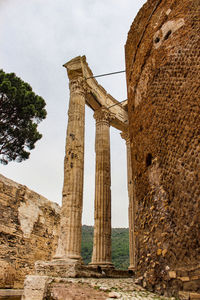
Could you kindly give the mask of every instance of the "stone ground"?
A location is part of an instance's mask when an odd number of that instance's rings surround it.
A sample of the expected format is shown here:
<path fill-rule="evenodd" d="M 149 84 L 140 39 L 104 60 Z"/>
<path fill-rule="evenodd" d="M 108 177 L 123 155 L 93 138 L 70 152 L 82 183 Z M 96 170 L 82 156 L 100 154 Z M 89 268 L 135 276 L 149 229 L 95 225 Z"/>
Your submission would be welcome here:
<path fill-rule="evenodd" d="M 92 279 L 84 278 L 74 279 L 68 279 L 64 289 L 62 292 L 62 296 L 60 293 L 59 284 L 52 289 L 54 296 L 59 297 L 59 299 L 68 300 L 79 300 L 96 299 L 101 300 L 121 299 L 126 300 L 130 299 L 153 300 L 175 300 L 175 298 L 169 298 L 153 294 L 147 291 L 138 285 L 133 283 L 133 279 L 130 278 L 126 279 Z"/>

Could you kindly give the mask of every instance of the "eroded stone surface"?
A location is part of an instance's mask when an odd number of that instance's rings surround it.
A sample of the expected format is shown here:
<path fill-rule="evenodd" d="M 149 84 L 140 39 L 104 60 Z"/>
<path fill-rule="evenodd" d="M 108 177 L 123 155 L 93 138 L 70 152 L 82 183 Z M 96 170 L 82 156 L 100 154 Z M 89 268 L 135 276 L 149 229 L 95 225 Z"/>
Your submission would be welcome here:
<path fill-rule="evenodd" d="M 0 288 L 22 288 L 25 275 L 32 274 L 35 261 L 41 259 L 47 260 L 51 258 L 57 244 L 60 216 L 60 207 L 56 204 L 47 200 L 47 199 L 23 186 L 1 175 L 0 176 L 0 258 Z"/>
<path fill-rule="evenodd" d="M 199 232 L 200 182 L 199 178 L 200 162 L 199 140 L 200 122 L 199 88 L 200 84 L 199 70 L 200 60 L 199 50 L 200 12 L 200 0 L 185 0 L 181 1 L 169 0 L 155 1 L 149 0 L 139 12 L 130 29 L 126 46 L 126 63 L 128 94 L 129 127 L 130 133 L 133 179 L 135 190 L 135 223 L 134 234 L 136 238 L 136 261 L 137 277 L 142 276 L 141 282 L 148 288 L 156 290 L 160 293 L 165 291 L 174 294 L 182 290 L 199 294 L 200 288 L 199 264 L 200 256 Z"/>
<path fill-rule="evenodd" d="M 18 209 L 18 218 L 20 223 L 21 229 L 23 232 L 23 236 L 26 238 L 30 238 L 31 232 L 32 234 L 34 224 L 36 223 L 40 214 L 42 215 L 42 211 L 39 209 L 38 205 L 32 202 L 31 200 L 27 199 L 28 200 L 24 203 L 21 203 Z"/>
<path fill-rule="evenodd" d="M 84 156 L 84 141 L 85 119 L 85 92 L 83 84 L 83 78 L 78 77 L 70 81 L 70 99 L 68 113 L 68 122 L 66 142 L 66 148 L 64 166 L 64 179 L 62 203 L 61 218 L 61 225 L 60 234 L 57 251 L 56 252 L 55 258 L 68 258 L 81 259 L 81 240 L 82 218 L 83 188 L 83 178 Z"/>
<path fill-rule="evenodd" d="M 24 289 L 22 297 L 22 300 L 44 300 L 44 299 L 47 294 L 47 290 L 48 286 L 52 280 L 49 277 L 45 276 L 27 276 L 27 277 L 24 283 Z"/>

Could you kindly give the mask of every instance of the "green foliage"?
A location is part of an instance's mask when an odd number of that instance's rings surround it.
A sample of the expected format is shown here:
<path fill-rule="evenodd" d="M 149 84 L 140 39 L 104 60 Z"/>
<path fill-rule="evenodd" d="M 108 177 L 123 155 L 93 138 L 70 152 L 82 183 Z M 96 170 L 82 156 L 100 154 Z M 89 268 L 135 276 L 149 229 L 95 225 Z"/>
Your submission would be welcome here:
<path fill-rule="evenodd" d="M 6 164 L 10 161 L 14 160 L 20 162 L 28 158 L 31 152 L 26 151 L 34 148 L 36 143 L 42 136 L 37 130 L 38 123 L 46 117 L 45 102 L 43 98 L 35 94 L 29 84 L 23 81 L 13 73 L 6 74 L 2 69 L 0 71 L 0 163 Z"/>
<path fill-rule="evenodd" d="M 94 231 L 92 226 L 88 226 L 84 225 L 82 227 L 82 238 L 81 253 L 84 263 L 87 264 L 91 262 L 92 251 L 93 245 L 93 231 Z"/>
<path fill-rule="evenodd" d="M 118 270 L 119 269 L 127 269 L 129 265 L 129 232 L 128 228 L 113 228 L 112 231 L 112 262 Z M 82 230 L 82 248 L 81 253 L 85 264 L 87 264 L 91 262 L 92 251 L 93 245 L 93 228 L 94 227 L 90 226 L 83 225 Z"/>
<path fill-rule="evenodd" d="M 129 232 L 128 228 L 113 228 L 112 231 L 112 260 L 116 268 L 121 269 L 127 269 L 129 265 Z"/>

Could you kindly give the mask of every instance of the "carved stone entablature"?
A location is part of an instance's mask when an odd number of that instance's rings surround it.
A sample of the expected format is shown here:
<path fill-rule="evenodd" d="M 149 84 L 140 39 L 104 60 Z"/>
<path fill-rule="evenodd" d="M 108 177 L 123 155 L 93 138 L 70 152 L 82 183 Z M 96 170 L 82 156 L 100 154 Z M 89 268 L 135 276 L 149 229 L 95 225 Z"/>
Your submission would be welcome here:
<path fill-rule="evenodd" d="M 86 61 L 86 56 L 78 56 L 67 62 L 64 66 L 66 68 L 68 76 L 70 83 L 70 93 L 75 94 L 80 94 L 85 96 L 85 104 L 89 106 L 94 112 L 102 107 L 109 107 L 109 111 L 113 113 L 116 117 L 111 120 L 110 125 L 111 126 L 121 131 L 123 131 L 127 128 L 128 124 L 128 115 L 126 105 L 122 104 L 109 94 L 97 81 Z"/>
<path fill-rule="evenodd" d="M 114 114 L 109 111 L 108 108 L 104 107 L 101 107 L 101 108 L 95 111 L 94 116 L 94 117 L 96 121 L 96 123 L 102 123 L 102 122 L 107 124 L 110 125 L 110 122 L 115 118 Z"/>

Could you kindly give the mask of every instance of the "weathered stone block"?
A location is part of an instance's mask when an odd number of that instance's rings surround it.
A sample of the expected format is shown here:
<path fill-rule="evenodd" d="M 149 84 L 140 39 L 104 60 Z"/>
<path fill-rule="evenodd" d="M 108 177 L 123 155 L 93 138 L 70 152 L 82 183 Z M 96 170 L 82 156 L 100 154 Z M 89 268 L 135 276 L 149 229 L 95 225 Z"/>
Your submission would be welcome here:
<path fill-rule="evenodd" d="M 25 276 L 33 273 L 35 261 L 39 259 L 50 260 L 57 244 L 59 230 L 60 214 L 60 207 L 56 204 L 47 200 L 46 198 L 30 190 L 26 187 L 6 178 L 0 174 L 0 234 L 0 241 L 1 245 L 0 250 L 0 288 L 22 288 Z"/>
<path fill-rule="evenodd" d="M 52 280 L 52 279 L 47 276 L 35 276 L 31 275 L 33 276 L 27 276 L 24 283 L 24 290 L 22 298 L 22 300 L 43 300 L 46 295 L 48 285 L 49 285 Z"/>
<path fill-rule="evenodd" d="M 69 259 L 63 260 L 65 259 L 61 259 L 59 260 L 55 260 L 46 262 L 44 261 L 39 261 L 35 263 L 36 274 L 42 276 L 59 277 L 63 278 L 72 277 L 80 277 L 81 269 L 82 265 L 80 261 Z"/>
<path fill-rule="evenodd" d="M 135 217 L 134 232 L 137 232 L 135 257 L 136 265 L 136 275 L 140 277 L 147 273 L 145 280 L 148 288 L 156 289 L 162 293 L 165 285 L 168 292 L 174 294 L 184 286 L 192 291 L 197 291 L 196 283 L 189 283 L 185 278 L 197 275 L 193 269 L 199 269 L 200 254 L 199 247 L 200 194 L 199 167 L 200 155 L 199 138 L 200 124 L 199 120 L 200 110 L 199 106 L 200 92 L 200 74 L 199 70 L 200 62 L 199 48 L 200 42 L 199 32 L 200 28 L 200 0 L 194 0 L 166 0 L 158 1 L 148 0 L 137 15 L 130 29 L 125 49 L 126 57 L 126 71 L 128 98 L 129 130 L 130 134 L 131 154 L 134 188 L 134 211 Z M 154 281 L 152 284 L 151 268 L 155 266 Z M 174 273 L 168 274 L 168 270 L 177 271 L 176 278 Z"/>

